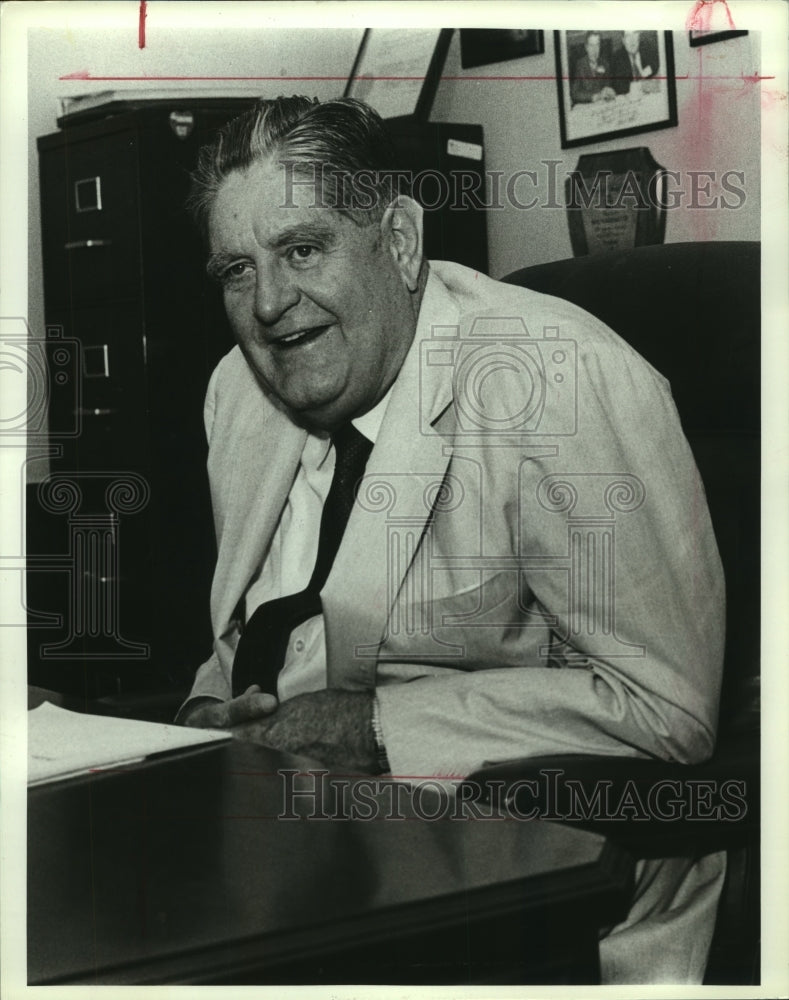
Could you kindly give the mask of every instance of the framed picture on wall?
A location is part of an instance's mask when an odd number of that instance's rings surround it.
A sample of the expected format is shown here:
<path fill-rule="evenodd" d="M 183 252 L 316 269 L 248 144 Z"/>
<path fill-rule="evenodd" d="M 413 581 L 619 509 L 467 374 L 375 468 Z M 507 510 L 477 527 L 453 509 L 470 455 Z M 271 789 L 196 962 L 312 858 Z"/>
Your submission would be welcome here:
<path fill-rule="evenodd" d="M 539 30 L 519 29 L 460 29 L 461 64 L 462 68 L 470 68 L 544 53 L 544 32 Z"/>
<path fill-rule="evenodd" d="M 586 31 L 572 30 L 554 32 L 561 147 L 568 148 L 670 127 L 677 126 L 676 85 L 671 32 L 596 30 Z"/>
<path fill-rule="evenodd" d="M 691 47 L 695 47 L 723 41 L 733 38 L 747 35 L 749 31 L 743 30 L 722 30 L 724 31 L 691 30 L 689 33 L 689 39 Z"/>
<path fill-rule="evenodd" d="M 385 118 L 409 116 L 421 120 L 427 120 L 438 85 L 454 29 L 429 28 L 369 29 L 365 31 L 344 92 L 344 97 L 353 97 L 366 102 Z"/>

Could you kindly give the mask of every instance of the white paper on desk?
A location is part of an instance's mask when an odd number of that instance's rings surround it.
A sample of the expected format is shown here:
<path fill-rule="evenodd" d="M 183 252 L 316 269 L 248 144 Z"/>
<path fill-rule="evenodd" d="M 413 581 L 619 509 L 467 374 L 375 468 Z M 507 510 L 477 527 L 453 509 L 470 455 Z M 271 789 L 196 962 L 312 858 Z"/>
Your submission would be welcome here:
<path fill-rule="evenodd" d="M 66 710 L 45 702 L 28 713 L 28 786 L 66 778 L 98 769 L 134 763 L 152 755 L 230 739 L 230 734 L 223 731 L 200 729 L 77 713 Z"/>

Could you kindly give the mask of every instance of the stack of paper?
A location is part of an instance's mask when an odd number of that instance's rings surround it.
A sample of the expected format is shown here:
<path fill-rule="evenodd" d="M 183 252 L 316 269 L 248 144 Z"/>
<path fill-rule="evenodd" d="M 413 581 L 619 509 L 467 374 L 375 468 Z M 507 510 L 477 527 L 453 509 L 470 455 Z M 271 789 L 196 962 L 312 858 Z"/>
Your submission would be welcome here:
<path fill-rule="evenodd" d="M 232 739 L 226 731 L 199 729 L 76 713 L 45 703 L 28 713 L 28 785 L 34 785 L 140 761 L 151 756 L 209 743 Z"/>

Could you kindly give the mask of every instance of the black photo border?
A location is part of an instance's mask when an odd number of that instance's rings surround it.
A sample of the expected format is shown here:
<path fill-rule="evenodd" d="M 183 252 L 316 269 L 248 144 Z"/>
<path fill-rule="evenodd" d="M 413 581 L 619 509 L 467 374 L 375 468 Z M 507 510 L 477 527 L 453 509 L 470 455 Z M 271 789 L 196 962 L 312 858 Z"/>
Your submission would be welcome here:
<path fill-rule="evenodd" d="M 747 30 L 700 31 L 695 32 L 691 30 L 689 33 L 689 43 L 691 47 L 696 47 L 719 42 L 733 38 L 749 35 Z"/>
<path fill-rule="evenodd" d="M 564 100 L 563 83 L 565 76 L 569 74 L 569 67 L 563 66 L 562 53 L 562 36 L 566 31 L 555 30 L 554 35 L 556 79 L 558 93 L 561 148 L 565 149 L 604 142 L 612 139 L 650 132 L 677 126 L 678 122 L 676 88 L 676 81 L 672 31 L 663 31 L 666 61 L 665 78 L 667 83 L 668 111 L 667 117 L 656 121 L 606 132 L 597 133 L 579 138 L 569 139 L 567 133 L 567 111 Z"/>

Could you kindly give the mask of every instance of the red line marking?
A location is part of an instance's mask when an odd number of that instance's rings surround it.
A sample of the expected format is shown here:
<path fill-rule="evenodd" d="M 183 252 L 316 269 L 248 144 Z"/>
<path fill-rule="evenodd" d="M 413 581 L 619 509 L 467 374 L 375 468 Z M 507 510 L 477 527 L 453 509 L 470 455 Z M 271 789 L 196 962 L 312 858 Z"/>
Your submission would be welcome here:
<path fill-rule="evenodd" d="M 155 82 L 159 81 L 172 82 L 190 81 L 199 82 L 237 82 L 242 81 L 259 82 L 263 81 L 290 82 L 343 82 L 348 78 L 344 76 L 152 76 L 94 76 L 86 69 L 69 74 L 63 75 L 57 78 L 62 81 L 79 80 L 101 82 Z M 467 81 L 508 81 L 512 82 L 535 81 L 557 81 L 555 74 L 548 76 L 446 76 L 441 79 L 450 82 Z M 755 74 L 747 76 L 741 75 L 717 75 L 712 78 L 719 80 L 744 80 L 751 82 L 776 79 L 774 75 L 764 76 Z M 405 82 L 424 79 L 422 77 L 362 76 L 353 79 L 368 81 Z M 702 75 L 685 74 L 674 77 L 678 81 L 702 79 Z M 661 80 L 669 79 L 664 76 L 656 76 L 652 79 Z M 705 80 L 712 79 L 704 75 Z"/>
<path fill-rule="evenodd" d="M 411 775 L 373 775 L 366 773 L 352 773 L 334 772 L 327 769 L 315 768 L 314 770 L 298 771 L 292 777 L 317 777 L 330 781 L 338 778 L 355 780 L 359 779 L 388 783 L 391 779 L 404 780 L 460 781 L 464 780 L 463 775 L 453 774 Z M 230 770 L 224 773 L 234 776 L 255 777 L 274 777 L 281 776 L 282 771 L 268 772 Z M 290 772 L 291 769 L 281 769 Z"/>
<path fill-rule="evenodd" d="M 147 15 L 147 5 L 146 0 L 141 0 L 139 10 L 138 43 L 139 48 L 141 49 L 145 48 L 146 41 L 145 36 L 145 23 Z"/>

